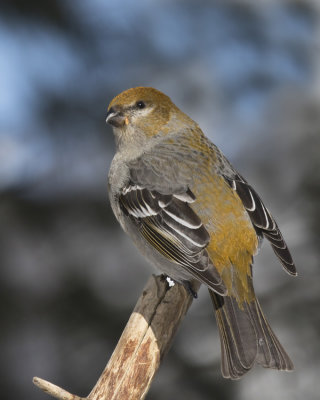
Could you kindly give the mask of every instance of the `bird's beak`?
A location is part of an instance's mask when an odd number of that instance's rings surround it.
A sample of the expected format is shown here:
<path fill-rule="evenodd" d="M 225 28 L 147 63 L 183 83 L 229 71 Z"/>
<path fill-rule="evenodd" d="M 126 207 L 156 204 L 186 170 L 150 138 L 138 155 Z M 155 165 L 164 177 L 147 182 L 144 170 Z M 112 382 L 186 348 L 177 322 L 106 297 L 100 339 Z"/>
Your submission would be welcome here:
<path fill-rule="evenodd" d="M 126 117 L 119 111 L 110 110 L 107 114 L 106 121 L 108 123 L 115 127 L 121 127 L 125 125 L 128 125 L 128 118 Z"/>

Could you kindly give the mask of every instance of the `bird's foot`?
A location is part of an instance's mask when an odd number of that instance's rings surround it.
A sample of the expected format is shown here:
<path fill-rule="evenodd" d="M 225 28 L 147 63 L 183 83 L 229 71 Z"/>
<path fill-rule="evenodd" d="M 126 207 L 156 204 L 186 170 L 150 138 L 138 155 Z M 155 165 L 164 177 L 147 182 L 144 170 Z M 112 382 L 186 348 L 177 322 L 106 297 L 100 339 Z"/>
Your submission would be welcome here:
<path fill-rule="evenodd" d="M 186 282 L 184 282 L 184 286 L 194 299 L 197 299 L 198 297 L 198 296 L 197 292 L 193 289 L 192 284 L 188 281 Z"/>

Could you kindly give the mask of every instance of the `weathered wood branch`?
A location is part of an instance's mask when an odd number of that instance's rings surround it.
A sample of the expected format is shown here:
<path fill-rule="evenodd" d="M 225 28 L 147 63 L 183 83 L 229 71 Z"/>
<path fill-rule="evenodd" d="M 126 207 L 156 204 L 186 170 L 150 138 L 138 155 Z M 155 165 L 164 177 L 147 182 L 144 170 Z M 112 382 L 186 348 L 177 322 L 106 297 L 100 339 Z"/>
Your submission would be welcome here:
<path fill-rule="evenodd" d="M 108 363 L 96 384 L 88 396 L 84 398 L 71 394 L 55 385 L 36 377 L 33 382 L 44 391 L 54 397 L 61 400 L 137 400 L 144 399 L 150 387 L 153 378 L 160 365 L 162 359 L 168 350 L 174 336 L 183 318 L 192 302 L 192 295 L 181 285 L 175 285 L 170 288 L 162 276 L 152 276 L 147 283 L 136 305 L 113 353 Z"/>

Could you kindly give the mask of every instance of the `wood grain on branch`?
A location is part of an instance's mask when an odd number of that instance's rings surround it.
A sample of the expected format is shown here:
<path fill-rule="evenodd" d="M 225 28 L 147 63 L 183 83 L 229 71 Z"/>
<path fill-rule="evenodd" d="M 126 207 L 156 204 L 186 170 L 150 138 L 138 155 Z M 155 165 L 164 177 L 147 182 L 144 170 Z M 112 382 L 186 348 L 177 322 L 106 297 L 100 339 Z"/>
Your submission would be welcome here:
<path fill-rule="evenodd" d="M 73 395 L 53 384 L 38 378 L 34 378 L 34 383 L 50 395 L 61 400 L 137 400 L 144 399 L 150 387 L 153 378 L 163 357 L 168 350 L 175 334 L 192 301 L 192 295 L 181 285 L 177 284 L 170 288 L 162 276 L 152 276 L 147 283 L 136 305 L 113 353 L 109 361 L 93 389 L 88 396 L 84 398 Z"/>

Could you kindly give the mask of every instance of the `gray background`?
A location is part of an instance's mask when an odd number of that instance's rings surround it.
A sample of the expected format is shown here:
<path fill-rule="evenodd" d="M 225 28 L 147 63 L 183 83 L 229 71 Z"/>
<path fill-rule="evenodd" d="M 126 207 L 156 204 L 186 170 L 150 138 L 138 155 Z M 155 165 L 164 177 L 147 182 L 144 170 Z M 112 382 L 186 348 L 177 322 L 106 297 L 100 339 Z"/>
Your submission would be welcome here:
<path fill-rule="evenodd" d="M 80 395 L 87 395 L 107 361 L 142 289 L 153 269 L 141 257 L 117 224 L 108 205 L 106 190 L 106 176 L 114 151 L 112 131 L 104 123 L 108 102 L 122 90 L 139 85 L 156 87 L 170 96 L 177 105 L 194 119 L 255 188 L 276 217 L 296 261 L 300 276 L 294 279 L 284 273 L 268 245 L 264 246 L 255 262 L 254 274 L 257 293 L 272 326 L 295 363 L 295 373 L 283 373 L 256 368 L 238 382 L 225 381 L 220 374 L 220 345 L 209 297 L 203 288 L 192 306 L 153 384 L 148 399 L 159 399 L 260 399 L 318 399 L 320 394 L 319 307 L 319 247 L 320 141 L 319 134 L 320 84 L 319 45 L 320 7 L 317 1 L 275 1 L 119 0 L 45 1 L 2 0 L 0 14 L 0 260 L 1 270 L 0 293 L 1 324 L 0 337 L 1 399 L 48 399 L 30 383 L 33 376 L 38 375 Z"/>

